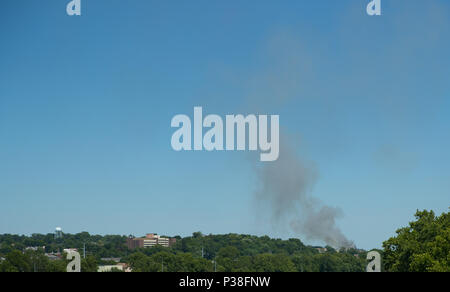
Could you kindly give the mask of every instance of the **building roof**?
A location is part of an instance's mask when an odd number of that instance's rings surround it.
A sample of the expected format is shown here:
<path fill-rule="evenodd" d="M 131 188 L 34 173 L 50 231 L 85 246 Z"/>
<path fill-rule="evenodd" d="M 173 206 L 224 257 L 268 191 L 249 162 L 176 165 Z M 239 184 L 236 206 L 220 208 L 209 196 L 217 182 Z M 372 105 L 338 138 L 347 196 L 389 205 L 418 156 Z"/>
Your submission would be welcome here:
<path fill-rule="evenodd" d="M 101 258 L 102 261 L 113 261 L 119 263 L 121 259 L 120 257 L 118 258 L 114 258 L 110 257 L 112 258 Z"/>

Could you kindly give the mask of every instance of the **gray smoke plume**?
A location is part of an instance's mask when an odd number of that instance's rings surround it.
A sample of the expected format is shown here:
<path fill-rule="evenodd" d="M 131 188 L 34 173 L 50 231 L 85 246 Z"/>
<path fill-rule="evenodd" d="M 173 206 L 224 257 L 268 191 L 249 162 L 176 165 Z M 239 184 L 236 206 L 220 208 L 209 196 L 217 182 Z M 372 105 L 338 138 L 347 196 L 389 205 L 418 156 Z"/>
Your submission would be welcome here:
<path fill-rule="evenodd" d="M 312 196 L 312 190 L 317 179 L 318 175 L 317 169 L 313 163 L 302 160 L 288 141 L 285 136 L 280 136 L 280 157 L 276 162 L 262 164 L 257 170 L 258 178 L 260 182 L 259 187 L 256 191 L 255 195 L 257 200 L 269 204 L 274 222 L 277 223 L 281 222 L 285 219 L 289 220 L 289 224 L 293 231 L 309 240 L 317 240 L 322 241 L 335 248 L 347 248 L 355 246 L 352 242 L 346 238 L 336 224 L 336 220 L 342 215 L 342 211 L 338 208 L 330 207 L 325 205 L 318 199 Z"/>
<path fill-rule="evenodd" d="M 327 206 L 318 199 L 312 196 L 312 190 L 318 177 L 318 171 L 313 163 L 303 159 L 296 153 L 297 148 L 291 136 L 280 135 L 280 155 L 278 160 L 274 162 L 258 164 L 256 168 L 257 176 L 259 181 L 255 196 L 258 205 L 268 205 L 275 227 L 283 228 L 287 220 L 291 229 L 301 237 L 308 240 L 321 241 L 336 248 L 350 247 L 354 244 L 346 238 L 336 224 L 336 220 L 343 214 L 340 209 Z M 278 32 L 270 38 L 260 60 L 262 64 L 251 77 L 247 87 L 246 101 L 253 112 L 256 109 L 266 112 L 270 112 L 283 107 L 292 100 L 305 99 L 311 98 L 320 86 L 315 86 L 316 82 L 314 78 L 314 63 L 320 63 L 321 57 L 307 49 L 302 41 L 297 36 L 284 32 Z M 289 132 L 281 124 L 279 129 Z"/>
<path fill-rule="evenodd" d="M 401 142 L 401 136 L 417 118 L 419 107 L 412 101 L 421 99 L 423 94 L 410 86 L 421 77 L 421 72 L 434 71 L 433 64 L 441 62 L 441 56 L 437 54 L 425 63 L 417 64 L 416 56 L 425 50 L 436 50 L 442 46 L 449 47 L 441 42 L 450 34 L 450 20 L 448 7 L 442 1 L 434 0 L 424 5 L 419 1 L 409 1 L 407 10 L 401 2 L 390 7 L 396 16 L 390 24 L 392 28 L 392 42 L 380 48 L 375 55 L 366 45 L 371 39 L 370 31 L 377 31 L 377 23 L 368 23 L 364 20 L 365 15 L 358 12 L 358 5 L 349 7 L 350 13 L 343 14 L 339 26 L 335 28 L 346 52 L 357 66 L 352 66 L 350 70 L 344 66 L 335 66 L 336 51 L 327 47 L 329 41 L 323 43 L 316 36 L 309 31 L 293 34 L 283 32 L 275 34 L 263 51 L 261 61 L 264 65 L 259 68 L 249 82 L 248 102 L 252 109 L 260 105 L 265 105 L 264 112 L 274 113 L 274 108 L 285 106 L 292 100 L 308 101 L 313 98 L 331 108 L 336 104 L 336 92 L 344 93 L 348 98 L 358 100 L 362 97 L 373 105 L 371 111 L 383 116 L 398 135 Z M 294 232 L 307 239 L 322 241 L 334 247 L 349 247 L 353 245 L 343 234 L 335 223 L 343 214 L 340 209 L 328 206 L 312 195 L 312 190 L 318 177 L 318 172 L 315 166 L 297 153 L 301 148 L 293 144 L 292 140 L 282 136 L 280 142 L 280 156 L 277 162 L 258 164 L 257 170 L 259 183 L 255 195 L 258 204 L 265 204 L 270 208 L 274 223 L 283 228 L 286 219 Z M 389 137 L 374 155 L 376 162 L 382 166 L 402 172 L 413 169 L 417 163 L 414 153 L 407 153 L 404 148 L 397 149 Z M 438 74 L 433 85 L 436 98 L 430 106 L 420 108 L 421 116 L 433 116 L 432 112 L 441 104 L 437 97 L 446 97 L 447 74 Z M 377 89 L 368 91 L 367 87 L 373 89 L 373 79 L 385 83 Z M 403 74 L 403 72 L 420 72 L 415 74 Z M 355 23 L 366 23 L 356 27 Z M 281 125 L 285 117 L 280 116 Z"/>

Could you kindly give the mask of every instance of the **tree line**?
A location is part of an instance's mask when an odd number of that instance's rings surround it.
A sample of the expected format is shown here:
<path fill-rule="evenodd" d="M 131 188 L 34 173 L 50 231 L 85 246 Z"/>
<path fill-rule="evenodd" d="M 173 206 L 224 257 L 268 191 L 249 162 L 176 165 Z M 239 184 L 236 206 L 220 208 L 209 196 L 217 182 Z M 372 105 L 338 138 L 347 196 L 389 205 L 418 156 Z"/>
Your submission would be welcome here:
<path fill-rule="evenodd" d="M 99 265 L 114 264 L 101 258 L 121 257 L 121 262 L 128 264 L 134 272 L 306 272 L 364 272 L 367 265 L 366 251 L 357 249 L 345 249 L 337 250 L 329 246 L 323 248 L 307 246 L 298 239 L 285 240 L 237 234 L 215 235 L 204 235 L 197 231 L 190 236 L 182 238 L 178 236 L 176 244 L 169 248 L 160 246 L 130 250 L 126 246 L 127 236 L 112 235 L 100 236 L 84 232 L 76 234 L 64 234 L 62 238 L 55 239 L 54 234 L 24 236 L 5 234 L 0 236 L 0 272 L 64 272 L 67 264 L 63 250 L 67 248 L 77 248 L 82 255 L 86 247 L 86 258 L 82 259 L 81 270 L 87 272 L 96 272 Z M 422 271 L 439 272 L 450 272 L 450 218 L 448 212 L 436 217 L 433 211 L 417 211 L 415 221 L 397 231 L 397 235 L 385 241 L 381 250 L 383 271 L 401 272 L 405 271 L 418 272 Z M 61 254 L 59 259 L 51 259 L 45 254 Z M 39 247 L 31 249 L 26 247 Z"/>

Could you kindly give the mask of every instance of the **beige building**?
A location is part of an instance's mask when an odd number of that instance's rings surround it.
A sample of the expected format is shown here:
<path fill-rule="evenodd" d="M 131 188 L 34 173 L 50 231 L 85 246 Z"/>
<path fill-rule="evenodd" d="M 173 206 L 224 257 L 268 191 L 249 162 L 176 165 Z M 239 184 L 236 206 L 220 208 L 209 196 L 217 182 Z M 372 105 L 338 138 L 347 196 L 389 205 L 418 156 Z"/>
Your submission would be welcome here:
<path fill-rule="evenodd" d="M 176 240 L 177 239 L 173 238 L 162 237 L 156 234 L 150 233 L 152 234 L 147 234 L 146 237 L 142 238 L 135 238 L 131 237 L 127 239 L 127 245 L 129 249 L 142 248 L 153 247 L 157 245 L 160 245 L 165 247 L 169 247 L 173 245 L 176 241 Z"/>
<path fill-rule="evenodd" d="M 116 270 L 122 271 L 125 272 L 131 272 L 131 268 L 129 268 L 126 264 L 122 263 L 118 263 L 117 265 L 105 265 L 99 266 L 97 272 L 110 272 L 115 269 Z"/>

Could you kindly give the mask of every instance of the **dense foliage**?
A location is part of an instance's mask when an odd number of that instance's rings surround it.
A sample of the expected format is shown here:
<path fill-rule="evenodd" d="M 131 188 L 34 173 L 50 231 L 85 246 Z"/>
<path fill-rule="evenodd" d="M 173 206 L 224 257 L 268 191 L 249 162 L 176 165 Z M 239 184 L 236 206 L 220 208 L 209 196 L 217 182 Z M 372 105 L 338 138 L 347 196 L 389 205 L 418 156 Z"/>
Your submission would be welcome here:
<path fill-rule="evenodd" d="M 317 248 L 306 246 L 298 239 L 283 240 L 279 239 L 272 239 L 266 236 L 262 237 L 235 234 L 221 235 L 209 235 L 205 236 L 196 231 L 193 236 L 180 239 L 175 246 L 170 249 L 158 248 L 142 249 L 127 258 L 134 271 L 192 271 L 202 271 L 206 272 L 219 271 L 242 272 L 294 272 L 298 271 L 309 272 L 331 272 L 336 271 L 357 272 L 364 271 L 366 263 L 365 257 L 366 253 L 357 249 L 343 250 L 339 252 L 328 246 L 326 252 L 320 254 Z"/>
<path fill-rule="evenodd" d="M 44 235 L 34 234 L 30 237 L 4 234 L 0 236 L 0 256 L 6 259 L 0 263 L 0 271 L 64 271 L 67 262 L 62 254 L 59 260 L 49 260 L 45 253 L 60 253 L 66 248 L 77 248 L 82 255 L 86 246 L 87 259 L 82 259 L 82 271 L 96 271 L 99 264 L 115 264 L 110 262 L 100 261 L 106 257 L 119 257 L 135 271 L 174 271 L 200 271 L 254 271 L 258 272 L 273 271 L 285 272 L 296 271 L 363 271 L 365 264 L 365 252 L 354 249 L 338 252 L 329 246 L 325 253 L 319 253 L 318 248 L 306 246 L 298 239 L 281 240 L 255 236 L 234 234 L 220 235 L 204 235 L 198 232 L 186 238 L 177 237 L 177 243 L 170 248 L 158 246 L 133 250 L 128 250 L 126 246 L 126 236 L 106 236 L 92 235 L 85 232 L 77 234 L 66 234 L 61 238 L 55 239 L 53 234 Z M 26 250 L 27 247 L 41 247 L 37 250 Z"/>
<path fill-rule="evenodd" d="M 126 241 L 127 236 L 111 235 L 102 236 L 98 235 L 91 235 L 86 232 L 75 234 L 66 234 L 61 238 L 55 239 L 54 234 L 49 234 L 45 235 L 39 234 L 33 234 L 30 236 L 24 236 L 5 234 L 0 236 L 0 255 L 5 254 L 13 250 L 23 250 L 27 247 L 45 247 L 45 252 L 61 252 L 66 248 L 75 248 L 81 250 L 86 246 L 86 249 L 92 254 L 94 254 L 98 257 L 120 257 L 126 255 L 127 252 Z"/>
<path fill-rule="evenodd" d="M 225 235 L 206 235 L 196 232 L 191 236 L 183 238 L 177 236 L 177 243 L 169 249 L 161 246 L 129 250 L 126 245 L 126 236 L 111 235 L 101 236 L 85 232 L 77 234 L 64 234 L 62 238 L 55 239 L 53 234 L 24 236 L 6 234 L 0 236 L 0 272 L 62 272 L 66 270 L 67 261 L 63 250 L 67 248 L 77 248 L 83 256 L 86 247 L 86 258 L 82 259 L 81 270 L 85 272 L 96 272 L 99 265 L 110 265 L 115 263 L 102 258 L 118 257 L 136 272 L 207 272 L 220 271 L 243 272 L 355 272 L 364 271 L 367 264 L 365 251 L 354 249 L 336 251 L 333 247 L 319 248 L 304 245 L 299 239 L 282 240 L 248 235 L 229 234 Z M 384 271 L 450 271 L 450 216 L 447 212 L 438 217 L 431 211 L 417 211 L 416 216 L 417 220 L 407 227 L 399 229 L 396 236 L 384 242 L 382 254 Z"/>
<path fill-rule="evenodd" d="M 397 230 L 397 236 L 389 239 L 383 243 L 384 253 L 384 266 L 387 271 L 400 272 L 450 272 L 450 214 L 447 212 L 438 217 L 431 211 L 417 211 L 416 215 L 416 221 L 410 223 L 408 227 Z"/>

